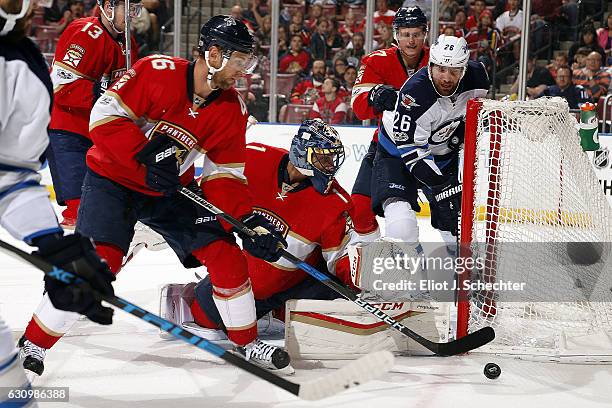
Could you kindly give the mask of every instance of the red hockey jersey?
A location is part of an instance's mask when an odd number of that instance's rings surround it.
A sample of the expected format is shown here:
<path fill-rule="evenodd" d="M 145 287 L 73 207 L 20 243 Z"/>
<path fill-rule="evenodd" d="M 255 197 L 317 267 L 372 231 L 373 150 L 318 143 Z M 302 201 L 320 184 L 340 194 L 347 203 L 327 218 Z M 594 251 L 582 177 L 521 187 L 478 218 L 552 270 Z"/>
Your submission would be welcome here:
<path fill-rule="evenodd" d="M 94 102 L 94 84 L 98 81 L 104 90 L 111 83 L 120 78 L 126 71 L 125 49 L 122 34 L 115 40 L 103 25 L 99 17 L 88 17 L 74 20 L 60 36 L 51 69 L 51 77 L 54 88 L 54 100 L 49 129 L 62 130 L 76 133 L 85 137 L 89 137 L 88 127 L 90 115 Z M 132 37 L 132 61 L 136 60 L 136 44 Z"/>
<path fill-rule="evenodd" d="M 254 211 L 263 215 L 282 233 L 288 244 L 287 250 L 302 260 L 314 265 L 323 258 L 329 271 L 336 274 L 342 281 L 351 284 L 349 264 L 345 249 L 351 237 L 355 237 L 349 215 L 353 209 L 350 197 L 335 180 L 328 195 L 321 195 L 311 186 L 295 191 L 284 191 L 282 187 L 283 181 L 283 173 L 288 161 L 287 150 L 256 143 L 247 145 L 246 174 L 253 199 Z M 256 299 L 264 299 L 290 288 L 303 280 L 308 275 L 283 258 L 274 263 L 269 263 L 247 254 L 249 275 Z"/>
<path fill-rule="evenodd" d="M 396 89 L 399 90 L 405 81 L 415 72 L 422 67 L 426 67 L 429 59 L 429 49 L 424 47 L 422 51 L 419 65 L 416 70 L 409 70 L 404 63 L 399 48 L 395 47 L 375 51 L 363 57 L 361 63 L 355 83 L 352 89 L 351 103 L 351 107 L 354 113 L 360 120 L 379 119 L 382 117 L 382 113 L 375 112 L 373 108 L 368 105 L 368 93 L 376 84 L 384 84 L 392 86 Z M 378 130 L 374 135 L 374 140 L 377 140 L 377 136 Z"/>
<path fill-rule="evenodd" d="M 201 187 L 207 199 L 236 218 L 251 212 L 251 202 L 244 173 L 247 113 L 246 104 L 235 89 L 213 91 L 206 100 L 201 101 L 194 97 L 194 63 L 180 58 L 155 55 L 140 60 L 97 101 L 91 113 L 90 126 L 90 135 L 94 145 L 87 153 L 87 165 L 95 172 L 134 190 L 150 195 L 159 196 L 158 192 L 151 190 L 145 183 L 146 169 L 134 157 L 150 139 L 162 135 L 170 136 L 185 148 L 177 154 L 180 165 L 181 182 L 185 185 L 193 179 L 194 171 L 193 162 L 204 155 Z M 142 129 L 134 122 L 144 118 L 149 123 Z"/>

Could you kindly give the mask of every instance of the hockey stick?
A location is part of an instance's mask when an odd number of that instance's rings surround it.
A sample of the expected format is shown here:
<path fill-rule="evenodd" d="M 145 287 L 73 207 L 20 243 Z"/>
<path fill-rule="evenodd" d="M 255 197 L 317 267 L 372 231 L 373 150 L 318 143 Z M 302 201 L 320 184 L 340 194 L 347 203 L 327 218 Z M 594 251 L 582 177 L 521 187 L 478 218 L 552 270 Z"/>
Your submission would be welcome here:
<path fill-rule="evenodd" d="M 446 343 L 437 343 L 429 340 L 414 332 L 371 304 L 364 301 L 351 289 L 331 279 L 325 274 L 283 249 L 281 253 L 282 257 L 288 260 L 298 267 L 347 299 L 358 305 L 385 323 L 404 334 L 434 353 L 443 356 L 450 356 L 464 353 L 487 344 L 495 338 L 495 333 L 492 327 L 486 327 L 453 341 Z M 222 219 L 249 237 L 256 233 L 248 228 L 241 222 L 232 217 L 189 189 L 182 187 L 178 191 L 183 195 Z"/>
<path fill-rule="evenodd" d="M 104 300 L 118 308 L 169 333 L 175 337 L 212 354 L 243 370 L 248 372 L 305 400 L 316 400 L 332 396 L 344 390 L 361 384 L 378 377 L 390 370 L 394 361 L 393 355 L 387 351 L 382 351 L 371 353 L 346 365 L 334 372 L 304 383 L 299 384 L 287 380 L 268 370 L 255 365 L 236 354 L 232 353 L 209 341 L 185 330 L 169 321 L 147 311 L 128 301 L 116 296 L 103 296 Z M 5 250 L 9 254 L 29 263 L 53 278 L 68 284 L 82 282 L 81 278 L 69 272 L 53 266 L 44 260 L 0 240 L 0 248 Z"/>

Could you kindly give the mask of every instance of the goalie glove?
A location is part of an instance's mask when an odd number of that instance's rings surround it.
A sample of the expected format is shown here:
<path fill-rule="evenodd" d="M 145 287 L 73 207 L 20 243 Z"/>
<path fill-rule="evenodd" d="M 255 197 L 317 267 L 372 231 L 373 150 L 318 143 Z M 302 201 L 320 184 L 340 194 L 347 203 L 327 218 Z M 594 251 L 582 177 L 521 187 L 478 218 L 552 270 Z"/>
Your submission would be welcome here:
<path fill-rule="evenodd" d="M 435 203 L 432 203 L 438 208 L 432 209 L 432 225 L 439 230 L 451 232 L 456 237 L 458 233 L 458 221 L 461 210 L 461 203 L 462 185 L 458 180 L 457 175 L 452 175 L 445 183 L 430 187 Z"/>
<path fill-rule="evenodd" d="M 396 103 L 398 97 L 397 92 L 394 88 L 388 85 L 378 84 L 371 89 L 368 94 L 368 105 L 373 107 L 376 111 L 380 112 L 387 111 L 394 111 Z"/>
<path fill-rule="evenodd" d="M 250 254 L 256 257 L 264 260 L 268 262 L 276 262 L 281 256 L 280 250 L 287 248 L 287 242 L 268 220 L 263 216 L 256 213 L 252 213 L 244 218 L 242 221 L 249 229 L 253 230 L 256 234 L 252 236 L 245 235 L 240 231 L 236 231 L 242 240 L 243 248 Z"/>
<path fill-rule="evenodd" d="M 179 163 L 177 158 L 185 148 L 169 136 L 158 136 L 147 143 L 136 155 L 137 161 L 146 166 L 146 172 L 145 181 L 148 187 L 155 191 L 160 192 L 167 196 L 171 196 L 175 194 L 177 189 L 181 187 L 179 173 Z"/>

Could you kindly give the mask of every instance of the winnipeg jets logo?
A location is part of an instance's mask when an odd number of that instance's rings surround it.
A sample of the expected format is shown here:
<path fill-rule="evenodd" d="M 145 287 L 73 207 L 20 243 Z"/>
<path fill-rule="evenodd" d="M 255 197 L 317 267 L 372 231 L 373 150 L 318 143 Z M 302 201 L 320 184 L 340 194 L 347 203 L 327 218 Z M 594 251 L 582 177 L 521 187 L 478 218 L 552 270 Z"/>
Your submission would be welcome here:
<path fill-rule="evenodd" d="M 229 16 L 225 19 L 225 22 L 226 26 L 231 26 L 236 25 L 236 21 L 233 17 Z"/>
<path fill-rule="evenodd" d="M 419 107 L 420 105 L 416 103 L 415 99 L 411 96 L 407 94 L 402 94 L 401 96 L 402 100 L 401 101 L 401 105 L 408 110 L 409 110 L 413 107 Z"/>
<path fill-rule="evenodd" d="M 189 108 L 189 114 L 187 114 L 193 118 L 197 118 L 195 117 L 200 113 L 196 111 L 195 111 L 191 108 Z"/>

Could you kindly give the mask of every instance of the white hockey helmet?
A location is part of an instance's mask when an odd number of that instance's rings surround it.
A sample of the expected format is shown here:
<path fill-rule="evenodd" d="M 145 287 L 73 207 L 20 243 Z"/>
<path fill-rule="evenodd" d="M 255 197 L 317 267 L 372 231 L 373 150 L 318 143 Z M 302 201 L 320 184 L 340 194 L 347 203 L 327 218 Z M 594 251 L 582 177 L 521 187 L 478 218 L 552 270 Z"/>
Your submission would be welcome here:
<path fill-rule="evenodd" d="M 434 88 L 439 95 L 443 96 L 437 89 L 432 76 L 432 65 L 436 65 L 449 68 L 461 68 L 462 72 L 454 91 L 449 95 L 444 96 L 452 96 L 458 88 L 459 83 L 467 71 L 467 65 L 469 60 L 470 54 L 466 40 L 462 37 L 449 36 L 441 34 L 430 49 L 428 69 L 428 75 L 430 80 L 434 86 Z"/>
<path fill-rule="evenodd" d="M 459 37 L 449 36 L 441 34 L 430 49 L 430 54 L 429 63 L 441 66 L 455 68 L 466 67 L 470 56 L 468 45 L 466 41 L 463 37 Z"/>

